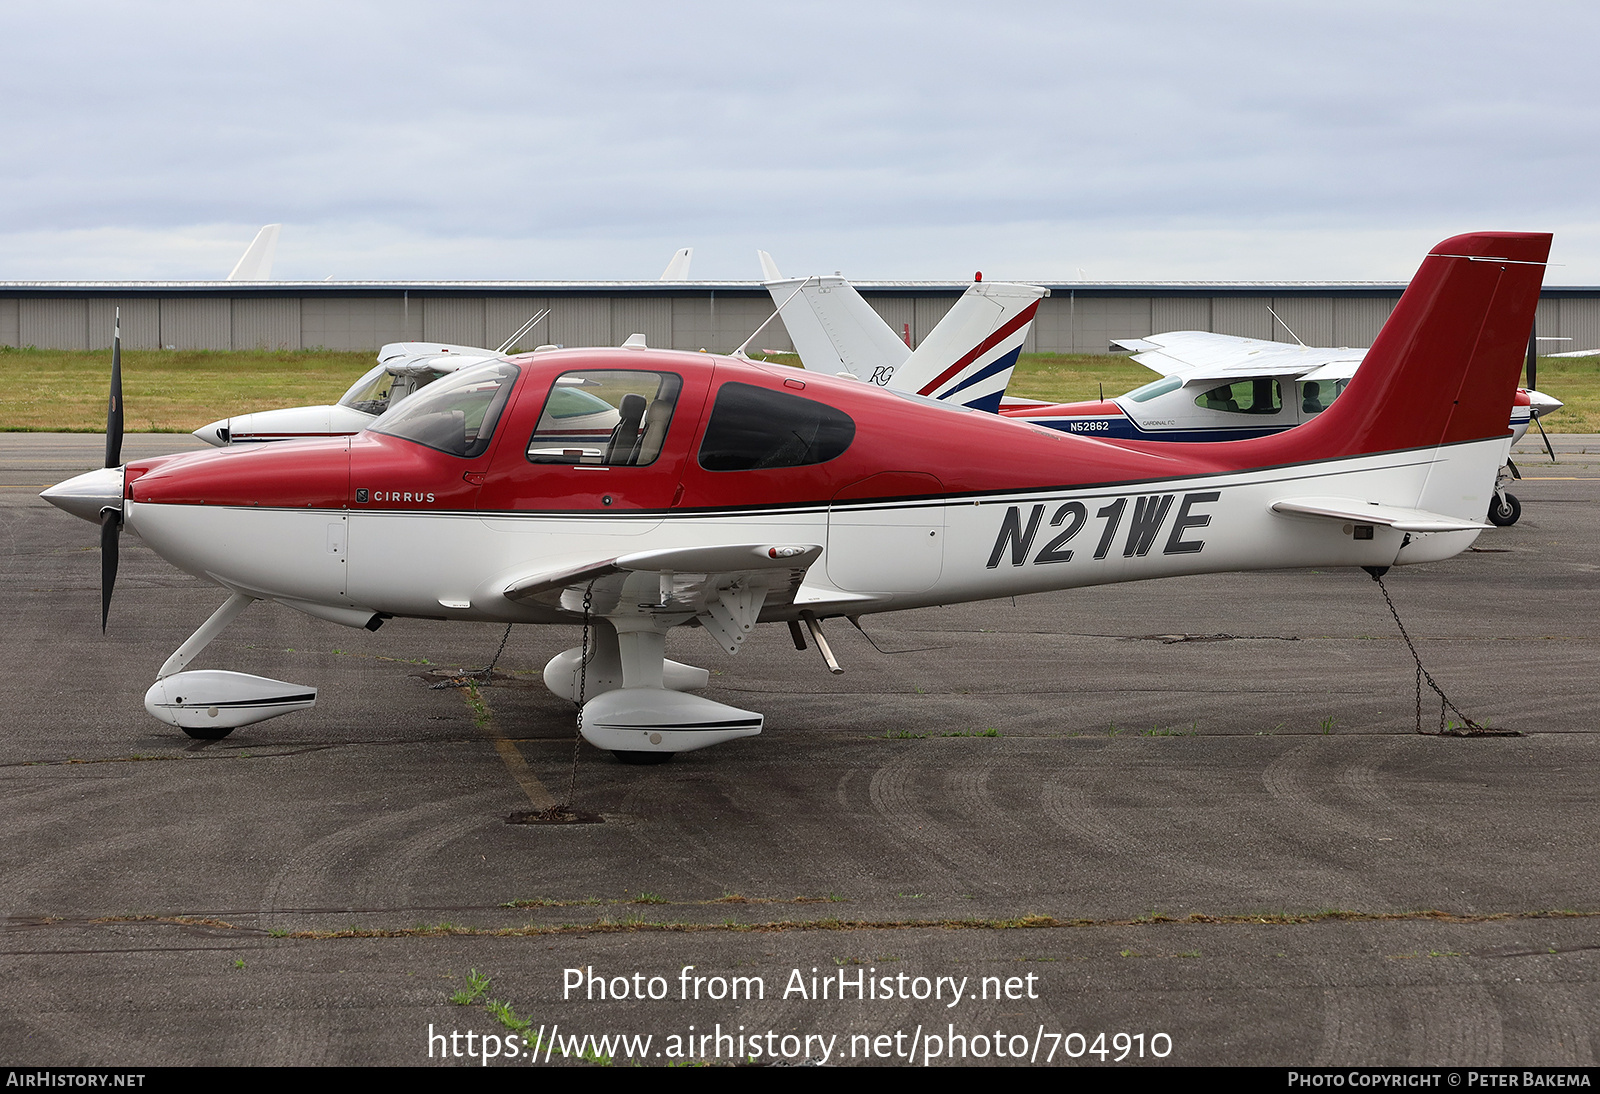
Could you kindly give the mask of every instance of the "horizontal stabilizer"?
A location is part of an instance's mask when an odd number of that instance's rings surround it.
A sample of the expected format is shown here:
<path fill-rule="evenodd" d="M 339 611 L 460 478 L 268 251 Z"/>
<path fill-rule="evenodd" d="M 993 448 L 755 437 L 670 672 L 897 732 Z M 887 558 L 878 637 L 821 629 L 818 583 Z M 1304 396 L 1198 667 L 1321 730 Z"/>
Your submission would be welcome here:
<path fill-rule="evenodd" d="M 1307 497 L 1280 500 L 1272 504 L 1271 509 L 1276 513 L 1316 517 L 1356 524 L 1384 525 L 1403 532 L 1426 533 L 1482 530 L 1492 526 L 1483 522 L 1464 519 L 1419 509 L 1360 501 L 1355 499 L 1335 497 Z"/>

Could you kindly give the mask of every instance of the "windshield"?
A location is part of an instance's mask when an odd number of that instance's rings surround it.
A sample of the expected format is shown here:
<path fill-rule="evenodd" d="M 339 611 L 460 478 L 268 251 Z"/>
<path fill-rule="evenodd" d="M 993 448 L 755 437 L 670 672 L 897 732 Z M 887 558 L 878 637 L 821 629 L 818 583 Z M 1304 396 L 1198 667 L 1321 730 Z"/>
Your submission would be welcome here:
<path fill-rule="evenodd" d="M 520 369 L 506 362 L 494 362 L 457 372 L 430 385 L 384 415 L 369 428 L 373 431 L 409 440 L 456 456 L 475 457 L 486 451 L 496 424 L 512 389 Z"/>
<path fill-rule="evenodd" d="M 394 378 L 382 364 L 362 376 L 338 401 L 338 405 L 373 415 L 382 414 L 387 410 Z"/>
<path fill-rule="evenodd" d="M 1137 402 L 1143 402 L 1176 389 L 1182 386 L 1182 378 L 1175 376 L 1168 376 L 1151 382 L 1128 393 L 1122 397 Z"/>

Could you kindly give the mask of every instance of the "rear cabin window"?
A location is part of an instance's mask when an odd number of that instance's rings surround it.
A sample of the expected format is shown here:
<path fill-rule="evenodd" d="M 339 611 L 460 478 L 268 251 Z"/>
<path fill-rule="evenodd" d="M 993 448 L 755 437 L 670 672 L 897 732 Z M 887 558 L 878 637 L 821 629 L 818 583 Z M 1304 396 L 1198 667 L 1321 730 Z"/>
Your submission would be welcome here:
<path fill-rule="evenodd" d="M 842 455 L 854 438 L 855 424 L 848 414 L 812 399 L 731 381 L 720 388 L 698 454 L 700 466 L 709 471 L 733 471 L 787 468 L 823 463 Z"/>
<path fill-rule="evenodd" d="M 1222 385 L 1205 392 L 1196 399 L 1196 405 L 1202 409 L 1245 414 L 1277 414 L 1282 408 L 1281 390 L 1278 380 L 1265 378 L 1254 378 L 1227 385 Z"/>
<path fill-rule="evenodd" d="M 555 380 L 528 447 L 527 457 L 531 462 L 617 466 L 646 466 L 658 459 L 683 382 L 677 374 L 624 370 L 589 370 L 563 374 Z"/>

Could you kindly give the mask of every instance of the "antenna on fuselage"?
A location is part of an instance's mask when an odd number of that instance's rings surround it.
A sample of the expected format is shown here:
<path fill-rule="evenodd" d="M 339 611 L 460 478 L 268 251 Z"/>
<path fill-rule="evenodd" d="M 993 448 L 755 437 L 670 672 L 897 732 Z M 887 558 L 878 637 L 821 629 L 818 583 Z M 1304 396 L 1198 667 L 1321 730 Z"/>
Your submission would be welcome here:
<path fill-rule="evenodd" d="M 816 274 L 804 279 L 801 283 L 753 333 L 736 349 L 729 355 L 734 357 L 747 359 L 746 349 L 763 330 L 775 319 L 780 315 L 783 308 L 813 280 L 821 280 Z"/>
<path fill-rule="evenodd" d="M 531 331 L 531 329 L 550 314 L 551 308 L 546 308 L 536 314 L 495 350 L 495 354 L 502 354 L 515 345 L 518 340 Z"/>

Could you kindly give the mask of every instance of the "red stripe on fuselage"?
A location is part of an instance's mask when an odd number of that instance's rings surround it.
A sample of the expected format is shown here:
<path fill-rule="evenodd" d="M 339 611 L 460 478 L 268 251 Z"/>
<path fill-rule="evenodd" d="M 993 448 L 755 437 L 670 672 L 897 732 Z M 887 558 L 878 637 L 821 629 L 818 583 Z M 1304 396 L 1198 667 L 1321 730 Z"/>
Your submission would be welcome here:
<path fill-rule="evenodd" d="M 1000 414 L 1004 417 L 1023 420 L 1037 418 L 1126 416 L 1123 410 L 1117 403 L 1109 401 L 1091 401 L 1001 409 Z"/>

